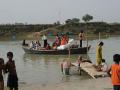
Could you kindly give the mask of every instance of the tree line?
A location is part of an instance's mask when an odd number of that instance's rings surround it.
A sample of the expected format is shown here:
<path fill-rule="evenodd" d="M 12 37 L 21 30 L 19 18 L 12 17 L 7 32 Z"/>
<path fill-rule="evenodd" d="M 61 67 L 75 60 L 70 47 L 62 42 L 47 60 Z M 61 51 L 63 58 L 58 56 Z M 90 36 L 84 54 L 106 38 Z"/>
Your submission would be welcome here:
<path fill-rule="evenodd" d="M 112 24 L 104 22 L 91 22 L 89 21 L 93 20 L 93 16 L 92 16 L 88 14 L 87 14 L 83 16 L 82 19 L 85 22 L 80 22 L 80 19 L 78 18 L 67 19 L 64 24 L 60 24 L 60 22 L 58 21 L 52 24 L 25 24 L 19 23 L 15 24 L 17 23 L 13 24 L 3 24 L 5 25 L 1 24 L 0 27 L 0 33 L 1 35 L 7 33 L 11 33 L 16 32 L 14 33 L 25 32 L 39 32 L 50 28 L 54 28 L 58 30 L 58 32 L 68 32 L 77 33 L 81 31 L 79 30 L 82 30 L 88 33 L 96 34 L 100 32 L 105 33 L 120 33 L 120 24 L 118 23 L 114 23 Z"/>

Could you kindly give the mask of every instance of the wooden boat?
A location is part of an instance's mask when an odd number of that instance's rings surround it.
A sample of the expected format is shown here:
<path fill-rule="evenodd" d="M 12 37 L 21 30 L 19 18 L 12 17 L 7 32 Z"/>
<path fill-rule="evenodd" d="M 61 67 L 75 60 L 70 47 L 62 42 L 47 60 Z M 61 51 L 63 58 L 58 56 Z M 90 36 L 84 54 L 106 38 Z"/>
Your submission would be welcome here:
<path fill-rule="evenodd" d="M 47 50 L 43 49 L 37 50 L 33 50 L 31 49 L 27 46 L 22 46 L 23 50 L 27 53 L 36 54 L 46 54 L 57 55 L 61 54 L 62 55 L 71 53 L 69 54 L 87 54 L 87 53 L 89 50 L 91 46 L 79 48 L 70 48 L 70 51 L 69 49 L 59 50 L 52 50 L 54 49 Z"/>

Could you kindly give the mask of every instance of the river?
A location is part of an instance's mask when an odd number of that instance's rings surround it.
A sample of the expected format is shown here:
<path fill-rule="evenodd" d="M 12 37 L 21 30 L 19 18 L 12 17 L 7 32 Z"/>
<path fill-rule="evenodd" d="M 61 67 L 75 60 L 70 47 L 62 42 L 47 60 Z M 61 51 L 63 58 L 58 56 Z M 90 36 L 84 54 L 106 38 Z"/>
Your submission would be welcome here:
<path fill-rule="evenodd" d="M 22 41 L 17 40 L 15 41 L 0 41 L 0 57 L 4 58 L 5 62 L 7 61 L 6 53 L 9 51 L 12 51 L 14 54 L 14 58 L 16 65 L 16 67 L 19 79 L 19 84 L 22 86 L 27 86 L 36 84 L 40 83 L 39 84 L 43 85 L 51 83 L 55 84 L 65 82 L 81 81 L 84 80 L 91 79 L 91 77 L 85 73 L 82 74 L 84 75 L 79 76 L 75 70 L 76 69 L 72 69 L 71 72 L 71 76 L 67 77 L 63 75 L 62 74 L 60 70 L 60 62 L 63 58 L 67 58 L 69 56 L 67 55 L 44 55 L 30 54 L 26 54 L 23 50 L 21 45 Z M 109 65 L 112 63 L 112 58 L 114 54 L 119 53 L 120 55 L 120 47 L 119 49 L 120 43 L 120 37 L 109 37 L 111 38 L 103 39 L 101 40 L 104 42 L 103 51 L 103 57 Z M 95 62 L 95 50 L 98 40 L 90 40 L 89 43 L 90 46 L 91 44 L 91 48 L 89 52 L 88 51 L 88 56 L 86 55 L 82 55 L 85 59 L 86 57 L 89 58 L 94 64 Z M 79 55 L 71 55 L 71 58 L 72 62 L 76 61 L 78 56 Z M 5 82 L 6 84 L 6 80 L 7 76 L 3 76 L 5 77 Z M 86 44 L 86 42 L 84 42 L 84 47 Z"/>

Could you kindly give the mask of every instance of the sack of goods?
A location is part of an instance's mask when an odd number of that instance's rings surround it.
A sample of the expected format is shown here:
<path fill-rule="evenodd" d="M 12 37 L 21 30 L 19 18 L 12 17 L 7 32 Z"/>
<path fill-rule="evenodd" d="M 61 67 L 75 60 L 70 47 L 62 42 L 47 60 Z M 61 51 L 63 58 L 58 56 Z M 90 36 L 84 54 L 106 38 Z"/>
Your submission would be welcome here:
<path fill-rule="evenodd" d="M 64 45 L 59 45 L 61 46 L 57 47 L 57 50 L 63 50 L 68 48 L 72 46 L 72 44 L 73 46 L 75 42 L 74 39 L 69 39 L 68 43 Z"/>

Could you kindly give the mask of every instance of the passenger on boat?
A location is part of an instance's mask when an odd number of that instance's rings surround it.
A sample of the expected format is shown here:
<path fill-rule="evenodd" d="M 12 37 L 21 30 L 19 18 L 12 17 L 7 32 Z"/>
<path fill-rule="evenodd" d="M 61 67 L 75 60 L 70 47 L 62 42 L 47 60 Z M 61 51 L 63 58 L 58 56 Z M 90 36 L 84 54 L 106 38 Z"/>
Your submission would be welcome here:
<path fill-rule="evenodd" d="M 60 38 L 57 33 L 55 41 L 55 43 L 58 45 L 56 46 L 60 46 L 60 42 L 61 42 Z"/>
<path fill-rule="evenodd" d="M 32 41 L 30 44 L 31 49 L 30 47 L 30 49 L 35 50 L 36 48 L 36 41 Z"/>
<path fill-rule="evenodd" d="M 40 47 L 41 45 L 39 41 L 38 39 L 37 43 Z"/>
<path fill-rule="evenodd" d="M 66 75 L 70 75 L 70 71 L 71 63 L 69 60 L 63 59 L 63 61 L 61 63 L 61 69 L 62 73 Z"/>
<path fill-rule="evenodd" d="M 4 85 L 3 74 L 5 71 L 4 72 L 5 68 L 4 65 L 5 67 L 3 58 L 0 58 L 0 90 L 4 90 Z"/>
<path fill-rule="evenodd" d="M 47 45 L 47 38 L 46 34 L 42 36 L 42 40 L 44 41 L 44 49 Z"/>
<path fill-rule="evenodd" d="M 57 33 L 56 38 L 56 40 L 60 40 L 60 37 Z"/>
<path fill-rule="evenodd" d="M 66 42 L 68 42 L 66 37 L 64 36 L 66 35 L 62 35 L 61 40 L 61 45 L 64 45 L 68 43 Z"/>
<path fill-rule="evenodd" d="M 35 50 L 39 50 L 39 46 L 36 40 L 35 46 Z"/>
<path fill-rule="evenodd" d="M 36 41 L 35 46 L 35 50 L 39 50 L 41 47 L 41 45 L 39 41 Z"/>
<path fill-rule="evenodd" d="M 24 38 L 22 45 L 24 46 L 28 46 L 28 43 L 27 45 Z"/>
<path fill-rule="evenodd" d="M 83 30 L 81 30 L 79 34 L 80 46 L 81 48 L 82 46 L 82 42 L 85 37 Z"/>
<path fill-rule="evenodd" d="M 35 48 L 34 43 L 32 40 L 29 45 L 30 49 L 34 49 Z"/>
<path fill-rule="evenodd" d="M 66 34 L 65 33 L 64 37 L 67 43 L 68 43 L 69 39 L 68 35 Z"/>
<path fill-rule="evenodd" d="M 52 47 L 55 51 L 57 48 L 57 43 L 55 41 L 52 46 Z"/>
<path fill-rule="evenodd" d="M 51 47 L 47 42 L 47 45 L 45 49 L 48 50 L 52 49 L 51 48 Z"/>

